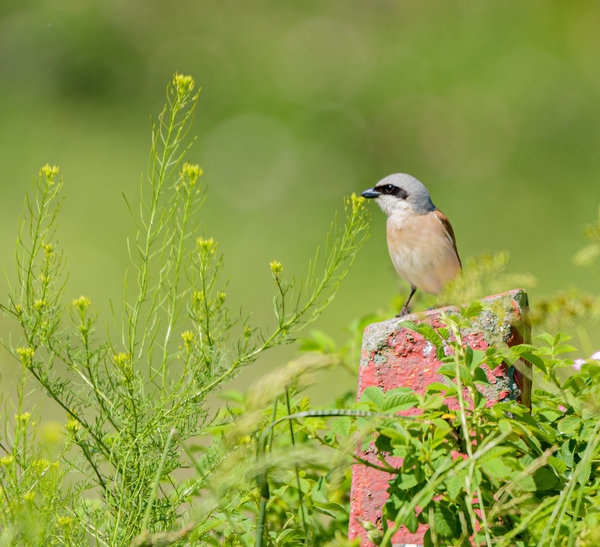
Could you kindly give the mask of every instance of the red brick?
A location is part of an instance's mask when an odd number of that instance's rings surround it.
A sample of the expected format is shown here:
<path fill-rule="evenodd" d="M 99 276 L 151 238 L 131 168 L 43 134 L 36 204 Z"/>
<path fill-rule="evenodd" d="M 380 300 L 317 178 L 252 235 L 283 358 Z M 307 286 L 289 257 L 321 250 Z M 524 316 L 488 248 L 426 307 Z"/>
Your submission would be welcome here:
<path fill-rule="evenodd" d="M 435 348 L 421 336 L 405 328 L 398 327 L 399 322 L 406 319 L 416 322 L 426 322 L 435 327 L 443 326 L 439 319 L 442 312 L 458 312 L 457 307 L 432 310 L 369 325 L 364 332 L 358 383 L 357 399 L 365 388 L 376 385 L 385 391 L 398 387 L 410 387 L 421 394 L 430 383 L 443 381 L 436 371 L 441 364 L 436 358 Z M 472 348 L 484 350 L 490 346 L 511 346 L 530 341 L 530 326 L 527 318 L 528 301 L 526 292 L 521 288 L 501 294 L 487 297 L 481 300 L 487 307 L 480 315 L 472 320 L 473 328 L 462 332 L 464 339 Z M 373 545 L 366 538 L 366 532 L 359 521 L 368 521 L 380 526 L 381 512 L 387 497 L 389 474 L 360 465 L 353 466 L 349 538 L 362 537 L 361 546 Z M 503 364 L 492 371 L 483 367 L 491 383 L 483 393 L 487 399 L 487 406 L 503 400 L 518 400 L 530 407 L 531 381 L 513 368 Z M 393 545 L 412 544 L 422 545 L 426 527 L 422 525 L 414 535 L 403 528 L 393 538 Z M 375 447 L 371 445 L 367 452 L 356 452 L 362 457 L 376 463 Z"/>

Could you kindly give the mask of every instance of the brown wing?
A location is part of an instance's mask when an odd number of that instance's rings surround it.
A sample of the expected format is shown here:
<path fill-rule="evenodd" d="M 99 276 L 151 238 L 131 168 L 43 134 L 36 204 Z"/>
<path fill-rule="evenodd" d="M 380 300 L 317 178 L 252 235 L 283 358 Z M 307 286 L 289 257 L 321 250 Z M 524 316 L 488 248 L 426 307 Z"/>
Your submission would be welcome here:
<path fill-rule="evenodd" d="M 462 269 L 462 264 L 457 249 L 455 235 L 451 224 L 447 217 L 440 211 L 436 209 L 434 212 L 436 216 L 442 225 L 444 229 L 449 236 L 451 240 L 456 256 Z"/>

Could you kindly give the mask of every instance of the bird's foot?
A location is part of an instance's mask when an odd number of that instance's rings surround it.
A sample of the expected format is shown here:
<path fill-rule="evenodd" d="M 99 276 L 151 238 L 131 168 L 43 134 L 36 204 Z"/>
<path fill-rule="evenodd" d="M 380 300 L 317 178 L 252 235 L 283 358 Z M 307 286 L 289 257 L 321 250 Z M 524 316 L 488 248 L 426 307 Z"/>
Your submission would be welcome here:
<path fill-rule="evenodd" d="M 410 314 L 410 310 L 409 309 L 407 306 L 404 306 L 401 310 L 399 314 L 396 315 L 396 318 L 399 318 L 407 315 Z"/>

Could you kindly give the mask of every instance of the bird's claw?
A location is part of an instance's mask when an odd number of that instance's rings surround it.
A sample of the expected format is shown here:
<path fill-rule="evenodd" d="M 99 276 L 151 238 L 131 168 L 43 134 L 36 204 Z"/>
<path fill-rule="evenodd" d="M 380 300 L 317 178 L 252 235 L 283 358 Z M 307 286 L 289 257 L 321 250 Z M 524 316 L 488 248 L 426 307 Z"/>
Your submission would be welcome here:
<path fill-rule="evenodd" d="M 399 314 L 396 315 L 396 318 L 399 318 L 410 314 L 410 311 L 408 307 L 404 306 L 401 310 Z"/>

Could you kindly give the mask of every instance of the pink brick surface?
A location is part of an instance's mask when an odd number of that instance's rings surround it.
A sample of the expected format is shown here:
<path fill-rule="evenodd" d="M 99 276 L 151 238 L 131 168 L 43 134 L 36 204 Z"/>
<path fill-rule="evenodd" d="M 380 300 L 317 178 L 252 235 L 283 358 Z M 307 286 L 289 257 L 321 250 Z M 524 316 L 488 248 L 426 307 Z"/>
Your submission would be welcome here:
<path fill-rule="evenodd" d="M 421 336 L 407 329 L 397 326 L 401 321 L 426 322 L 435 327 L 442 326 L 440 319 L 442 312 L 458 312 L 458 308 L 441 308 L 369 325 L 364 332 L 357 393 L 358 399 L 364 389 L 370 386 L 377 386 L 385 391 L 398 387 L 410 387 L 422 394 L 429 383 L 444 381 L 436 372 L 441 363 L 436 359 L 435 348 Z M 510 346 L 530 341 L 530 327 L 527 319 L 528 303 L 526 291 L 518 289 L 482 299 L 485 308 L 478 317 L 472 320 L 473 328 L 462 332 L 465 341 L 473 348 L 484 350 L 490 346 Z M 349 539 L 361 537 L 361 546 L 371 546 L 359 521 L 368 521 L 380 526 L 381 510 L 387 498 L 389 474 L 360 465 L 354 465 L 352 479 Z M 486 369 L 486 374 L 492 385 L 487 387 L 484 393 L 490 405 L 500 400 L 516 399 L 530 407 L 531 382 L 512 367 L 502 365 L 493 370 Z M 393 538 L 394 545 L 413 544 L 422 545 L 426 527 L 422 526 L 414 535 L 403 528 Z M 375 449 L 372 445 L 366 452 L 359 452 L 361 457 L 376 463 Z"/>

